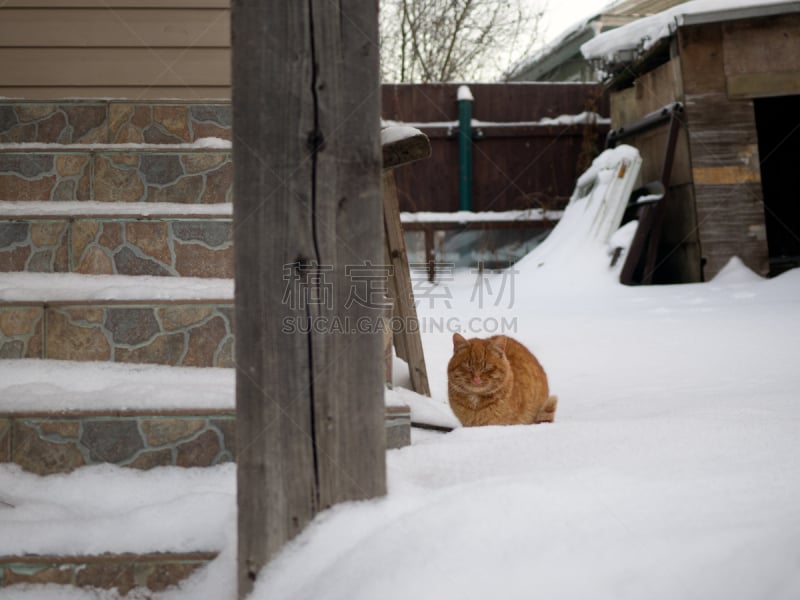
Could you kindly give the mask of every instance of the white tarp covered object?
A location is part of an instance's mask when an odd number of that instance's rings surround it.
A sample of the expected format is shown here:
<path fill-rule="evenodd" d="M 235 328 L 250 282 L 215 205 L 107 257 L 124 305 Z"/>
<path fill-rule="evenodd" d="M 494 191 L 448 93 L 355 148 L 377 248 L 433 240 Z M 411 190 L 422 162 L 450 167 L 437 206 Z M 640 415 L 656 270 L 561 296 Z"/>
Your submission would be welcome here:
<path fill-rule="evenodd" d="M 593 162 L 590 168 L 578 178 L 575 189 L 560 221 L 545 241 L 517 264 L 518 269 L 526 269 L 533 265 L 555 275 L 560 272 L 571 271 L 576 267 L 587 276 L 604 275 L 608 270 L 608 262 L 597 265 L 593 259 L 604 261 L 607 254 L 603 249 L 614 250 L 610 246 L 610 240 L 620 226 L 626 206 L 637 182 L 642 162 L 639 152 L 631 146 L 621 145 L 601 153 Z"/>

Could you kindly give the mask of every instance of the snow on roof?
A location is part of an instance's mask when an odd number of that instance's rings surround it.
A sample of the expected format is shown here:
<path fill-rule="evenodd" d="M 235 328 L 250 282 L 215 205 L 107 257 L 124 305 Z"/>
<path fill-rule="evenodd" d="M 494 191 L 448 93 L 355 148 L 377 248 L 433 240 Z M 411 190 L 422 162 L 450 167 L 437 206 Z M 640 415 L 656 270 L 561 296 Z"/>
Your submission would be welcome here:
<path fill-rule="evenodd" d="M 682 25 L 703 22 L 720 21 L 796 11 L 800 10 L 800 3 L 795 0 L 693 0 L 678 5 L 657 14 L 637 20 L 621 27 L 602 33 L 581 46 L 581 52 L 586 59 L 604 60 L 608 62 L 619 62 L 619 54 L 645 51 L 662 39 L 670 36 Z"/>
<path fill-rule="evenodd" d="M 578 38 L 588 29 L 591 27 L 592 22 L 598 18 L 598 14 L 593 14 L 592 16 L 584 18 L 574 24 L 553 40 L 540 48 L 531 55 L 524 58 L 517 64 L 511 68 L 511 73 L 510 78 L 512 79 L 524 73 L 551 54 L 558 48 L 568 42 Z"/>

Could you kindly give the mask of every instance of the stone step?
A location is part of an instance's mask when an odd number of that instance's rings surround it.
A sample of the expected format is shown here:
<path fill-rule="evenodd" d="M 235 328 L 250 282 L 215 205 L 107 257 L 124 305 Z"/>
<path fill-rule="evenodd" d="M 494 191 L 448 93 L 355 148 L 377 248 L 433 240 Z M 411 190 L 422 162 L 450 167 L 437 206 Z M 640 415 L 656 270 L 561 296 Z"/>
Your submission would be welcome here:
<path fill-rule="evenodd" d="M 29 358 L 159 364 L 176 366 L 233 367 L 233 281 L 226 279 L 105 275 L 0 273 L 0 358 Z"/>
<path fill-rule="evenodd" d="M 201 367 L 233 367 L 233 303 L 229 300 L 203 301 L 171 300 L 134 302 L 122 301 L 0 302 L 0 358 L 31 358 L 82 361 L 103 361 Z"/>
<path fill-rule="evenodd" d="M 201 138 L 214 137 L 231 140 L 231 103 L 197 103 L 174 101 L 82 100 L 46 102 L 0 99 L 0 143 L 120 144 L 127 143 L 173 144 L 194 142 Z"/>
<path fill-rule="evenodd" d="M 157 204 L 158 210 L 148 212 L 119 209 L 139 207 L 128 204 L 118 205 L 90 202 L 84 208 L 80 202 L 15 202 L 0 204 L 0 272 L 22 272 L 140 275 L 233 278 L 233 236 L 230 204 L 198 205 L 216 211 L 182 211 L 179 204 Z M 32 204 L 35 210 L 24 210 L 26 204 Z"/>
<path fill-rule="evenodd" d="M 0 463 L 14 463 L 28 471 L 41 475 L 70 472 L 79 467 L 106 463 L 143 470 L 165 466 L 190 467 L 205 467 L 235 460 L 235 412 L 230 409 L 211 411 L 196 410 L 61 412 L 0 412 Z M 410 444 L 410 413 L 407 407 L 391 406 L 386 408 L 384 421 L 387 435 L 387 448 L 400 448 Z"/>
<path fill-rule="evenodd" d="M 0 200 L 30 201 L 168 202 L 185 204 L 228 202 L 232 201 L 232 153 L 227 143 L 207 142 L 193 144 L 132 146 L 128 145 L 90 144 L 57 145 L 25 144 L 20 145 L 10 144 L 0 146 Z"/>
<path fill-rule="evenodd" d="M 205 566 L 216 557 L 218 553 L 204 552 L 193 553 L 107 554 L 96 556 L 30 556 L 0 556 L 0 589 L 20 584 L 52 584 L 60 586 L 87 587 L 103 589 L 116 589 L 121 597 L 135 590 L 136 598 L 150 597 L 149 592 L 160 592 L 178 584 L 198 569 Z"/>
<path fill-rule="evenodd" d="M 235 460 L 235 370 L 219 368 L 195 368 L 34 360 L 0 360 L 0 463 L 14 463 L 28 471 L 41 475 L 69 472 L 80 467 L 104 463 L 146 470 L 160 466 L 205 467 Z M 410 444 L 410 409 L 388 393 L 385 420 L 388 448 L 396 448 Z"/>
<path fill-rule="evenodd" d="M 205 467 L 235 460 L 235 412 L 231 409 L 211 411 L 198 410 L 59 412 L 0 412 L 0 462 L 16 464 L 28 471 L 41 475 L 69 472 L 83 466 L 107 463 L 144 470 L 162 466 Z"/>

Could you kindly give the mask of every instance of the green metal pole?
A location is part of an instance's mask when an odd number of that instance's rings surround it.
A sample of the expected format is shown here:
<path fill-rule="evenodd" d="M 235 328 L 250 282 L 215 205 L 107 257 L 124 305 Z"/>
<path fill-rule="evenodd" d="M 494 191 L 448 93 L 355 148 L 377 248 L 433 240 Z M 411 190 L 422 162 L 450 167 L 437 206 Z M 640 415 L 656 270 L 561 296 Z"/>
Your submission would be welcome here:
<path fill-rule="evenodd" d="M 472 211 L 472 133 L 471 129 L 472 111 L 472 104 L 474 99 L 468 86 L 463 85 L 458 88 L 457 98 L 459 121 L 459 211 Z"/>

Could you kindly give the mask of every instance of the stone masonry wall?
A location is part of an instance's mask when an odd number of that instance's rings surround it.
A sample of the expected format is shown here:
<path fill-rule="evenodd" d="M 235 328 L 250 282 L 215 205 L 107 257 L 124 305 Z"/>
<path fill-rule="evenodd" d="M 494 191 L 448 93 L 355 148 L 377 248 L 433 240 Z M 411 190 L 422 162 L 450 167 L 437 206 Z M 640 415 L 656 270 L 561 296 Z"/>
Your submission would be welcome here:
<path fill-rule="evenodd" d="M 149 469 L 160 466 L 202 467 L 235 460 L 235 415 L 233 411 L 202 414 L 200 410 L 190 414 L 157 411 L 140 416 L 133 414 L 77 414 L 70 417 L 68 413 L 36 414 L 0 414 L 0 462 L 13 462 L 31 472 L 43 475 L 68 472 L 86 465 L 108 463 L 140 469 Z"/>
<path fill-rule="evenodd" d="M 127 595 L 136 588 L 146 590 L 146 595 L 140 595 L 138 591 L 126 597 L 137 598 L 150 597 L 150 593 L 162 591 L 177 584 L 216 557 L 216 553 L 193 553 L 182 555 L 153 554 L 149 555 L 127 555 L 68 558 L 62 556 L 44 557 L 3 557 L 0 561 L 0 588 L 21 584 L 51 584 L 108 589 L 116 588 L 120 595 Z"/>
<path fill-rule="evenodd" d="M 231 104 L 188 104 L 111 101 L 81 101 L 52 103 L 42 102 L 4 102 L 0 99 L 0 143 L 30 142 L 68 144 L 109 144 L 134 143 L 163 144 L 190 143 L 204 137 L 214 137 L 231 140 Z"/>
<path fill-rule="evenodd" d="M 0 272 L 71 272 L 89 274 L 155 275 L 228 278 L 233 277 L 233 239 L 231 219 L 78 219 L 66 220 L 28 219 L 0 222 Z"/>
<path fill-rule="evenodd" d="M 53 150 L 32 149 L 22 152 L 6 148 L 0 154 L 0 199 L 28 201 L 168 202 L 189 204 L 227 202 L 232 201 L 232 178 L 233 172 L 231 152 L 219 151 L 141 150 L 136 151 L 59 149 Z"/>
<path fill-rule="evenodd" d="M 134 149 L 112 151 L 100 148 L 57 148 L 42 150 L 6 148 L 0 155 L 0 200 L 83 200 L 205 203 L 230 201 L 232 192 L 231 152 L 189 151 L 138 152 Z M 84 101 L 53 103 L 0 102 L 0 145 L 23 142 L 45 144 L 188 144 L 208 136 L 231 140 L 231 108 L 229 104 L 197 104 L 106 102 Z"/>
<path fill-rule="evenodd" d="M 234 367 L 233 304 L 198 304 L 137 305 L 133 306 L 113 305 L 98 306 L 74 305 L 23 306 L 19 305 L 0 305 L 0 358 L 39 358 L 87 361 L 105 361 L 203 367 Z"/>

